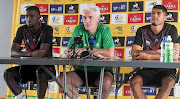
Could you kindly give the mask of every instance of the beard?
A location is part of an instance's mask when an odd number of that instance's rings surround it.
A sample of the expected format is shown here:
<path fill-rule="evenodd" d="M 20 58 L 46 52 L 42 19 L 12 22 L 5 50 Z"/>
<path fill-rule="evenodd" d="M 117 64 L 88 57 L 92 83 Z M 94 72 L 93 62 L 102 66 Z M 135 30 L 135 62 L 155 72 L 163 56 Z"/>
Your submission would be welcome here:
<path fill-rule="evenodd" d="M 26 25 L 30 28 L 33 28 L 35 26 L 33 25 Z"/>
<path fill-rule="evenodd" d="M 157 26 L 157 24 L 156 23 L 152 23 L 153 26 Z"/>

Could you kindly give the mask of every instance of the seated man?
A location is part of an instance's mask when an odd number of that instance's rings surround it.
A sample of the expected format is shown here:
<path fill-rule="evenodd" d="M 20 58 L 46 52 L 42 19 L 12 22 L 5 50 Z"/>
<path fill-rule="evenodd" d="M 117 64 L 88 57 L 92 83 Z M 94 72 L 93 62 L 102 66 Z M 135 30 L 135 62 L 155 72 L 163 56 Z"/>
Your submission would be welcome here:
<path fill-rule="evenodd" d="M 132 50 L 131 54 L 133 59 L 142 60 L 160 60 L 160 44 L 164 36 L 170 35 L 172 38 L 173 45 L 174 49 L 174 54 L 173 58 L 174 60 L 178 60 L 179 51 L 178 36 L 177 30 L 175 26 L 164 22 L 167 18 L 167 10 L 164 6 L 160 5 L 157 5 L 153 7 L 151 15 L 151 24 L 139 28 L 137 31 L 134 42 L 132 46 Z M 142 89 L 143 84 L 144 85 L 156 85 L 161 86 L 161 90 L 157 95 L 155 99 L 167 99 L 169 95 L 171 90 L 175 83 L 177 79 L 176 74 L 176 69 L 154 68 L 144 68 L 141 70 L 137 71 L 137 72 L 133 77 L 130 82 L 130 83 L 135 99 L 147 99 L 147 98 Z M 143 52 L 142 49 L 142 44 L 143 46 Z"/>
<path fill-rule="evenodd" d="M 40 20 L 40 12 L 38 7 L 34 6 L 31 6 L 26 9 L 26 25 L 24 25 L 18 28 L 15 39 L 14 38 L 13 43 L 11 49 L 11 57 L 17 58 L 22 57 L 52 57 L 52 35 L 53 31 L 52 27 L 45 24 L 40 23 L 39 18 Z M 21 83 L 25 83 L 28 81 L 33 81 L 36 83 L 37 80 L 37 91 L 38 99 L 44 99 L 44 97 L 48 84 L 48 80 L 51 79 L 51 76 L 47 73 L 39 66 L 29 65 L 30 66 L 24 65 L 21 66 L 18 66 L 7 69 L 4 73 L 4 79 L 6 82 L 11 91 L 16 95 L 18 99 L 26 99 L 26 98 L 22 92 L 21 85 L 20 87 L 19 82 Z M 45 66 L 45 67 L 55 74 L 55 70 L 54 66 Z M 25 45 L 25 50 L 27 51 L 21 51 L 21 44 L 22 40 L 24 41 Z"/>
<path fill-rule="evenodd" d="M 72 55 L 72 51 L 68 52 L 68 51 L 73 43 L 74 41 L 74 37 L 78 35 L 82 35 L 82 43 L 76 46 L 76 54 L 80 56 L 83 51 L 92 50 L 87 48 L 88 47 L 91 45 L 88 42 L 88 38 L 92 36 L 96 37 L 96 44 L 92 47 L 94 47 L 93 50 L 94 55 L 104 58 L 113 58 L 114 56 L 114 43 L 112 37 L 111 32 L 109 27 L 103 24 L 98 23 L 100 19 L 100 12 L 99 7 L 95 6 L 90 6 L 88 5 L 82 9 L 83 24 L 81 24 L 77 26 L 76 27 L 68 44 L 67 52 L 67 56 L 71 56 Z M 68 80 L 67 85 L 67 93 L 70 98 L 76 99 L 80 99 L 79 93 L 78 92 L 75 87 L 77 86 L 81 86 L 85 84 L 85 79 L 84 66 L 78 66 L 78 67 L 75 71 L 71 72 L 72 83 L 71 80 Z M 112 83 L 113 79 L 112 72 L 112 67 L 106 67 L 105 70 L 103 83 L 102 94 L 102 99 L 107 99 L 108 96 L 111 90 Z M 99 86 L 99 84 L 100 78 L 99 80 L 100 75 L 101 67 L 96 66 L 90 67 L 92 66 L 88 66 L 87 68 L 88 76 L 88 85 Z M 64 86 L 63 81 L 63 75 L 60 75 L 59 78 L 60 83 Z M 70 74 L 71 73 L 67 73 L 67 79 L 69 78 Z M 72 89 L 73 86 L 73 91 Z"/>

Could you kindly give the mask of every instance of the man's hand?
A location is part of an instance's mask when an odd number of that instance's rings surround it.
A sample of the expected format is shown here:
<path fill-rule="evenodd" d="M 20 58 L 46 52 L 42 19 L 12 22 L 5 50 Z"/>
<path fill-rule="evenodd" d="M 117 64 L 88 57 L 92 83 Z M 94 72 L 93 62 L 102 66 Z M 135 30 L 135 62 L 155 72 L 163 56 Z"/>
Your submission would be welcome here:
<path fill-rule="evenodd" d="M 96 58 L 97 57 L 99 58 L 103 58 L 106 59 L 111 57 L 106 57 L 102 55 L 103 51 L 99 51 L 101 52 L 96 52 L 92 54 L 95 55 L 91 58 Z M 96 57 L 95 57 L 95 56 L 96 56 Z"/>
<path fill-rule="evenodd" d="M 178 50 L 174 49 L 173 50 L 173 56 L 177 56 L 175 55 L 179 54 Z"/>
<path fill-rule="evenodd" d="M 114 47 L 110 47 L 112 48 L 104 49 L 99 49 L 93 48 L 93 52 L 94 56 L 101 58 L 113 58 L 114 56 Z M 82 56 L 81 55 L 83 51 L 87 51 L 87 49 L 88 48 L 79 48 L 75 49 L 75 51 L 78 56 Z M 66 53 L 67 56 L 72 56 L 73 52 L 74 51 L 68 52 L 69 48 L 67 48 Z M 91 49 L 88 50 L 89 52 L 90 50 Z"/>
<path fill-rule="evenodd" d="M 38 57 L 39 53 L 39 50 L 34 50 L 36 51 L 31 52 L 31 56 L 34 57 Z"/>
<path fill-rule="evenodd" d="M 45 51 L 43 50 L 36 50 L 32 52 L 31 53 L 32 57 L 43 57 L 45 53 Z"/>
<path fill-rule="evenodd" d="M 75 53 L 79 56 L 80 56 L 82 52 L 88 50 L 85 48 L 77 48 L 76 50 L 75 48 Z M 73 52 L 73 50 L 70 52 L 68 52 L 69 48 L 67 48 L 66 55 L 68 56 L 72 56 Z"/>
<path fill-rule="evenodd" d="M 38 50 L 38 57 L 43 57 L 45 55 L 45 51 L 43 50 Z"/>
<path fill-rule="evenodd" d="M 80 56 L 82 52 L 88 50 L 85 48 L 79 48 L 75 49 L 76 54 L 79 56 Z"/>
<path fill-rule="evenodd" d="M 137 53 L 133 56 L 135 57 L 132 57 L 132 59 L 139 60 L 148 60 L 149 59 L 149 55 L 143 52 L 139 52 L 141 53 Z"/>
<path fill-rule="evenodd" d="M 73 51 L 67 52 L 69 51 L 66 51 L 66 55 L 69 56 L 71 56 L 73 53 Z"/>

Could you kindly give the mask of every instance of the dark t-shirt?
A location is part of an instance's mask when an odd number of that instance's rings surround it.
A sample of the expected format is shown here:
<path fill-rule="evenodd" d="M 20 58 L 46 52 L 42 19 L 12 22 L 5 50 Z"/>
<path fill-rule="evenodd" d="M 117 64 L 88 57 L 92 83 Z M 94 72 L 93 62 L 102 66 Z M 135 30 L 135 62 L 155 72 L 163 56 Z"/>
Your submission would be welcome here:
<path fill-rule="evenodd" d="M 30 51 L 28 52 L 32 51 L 41 49 L 40 48 L 40 45 L 43 43 L 49 43 L 51 45 L 49 50 L 46 56 L 44 57 L 51 57 L 52 55 L 52 45 L 53 31 L 52 27 L 48 25 L 41 23 L 41 27 L 40 28 L 37 32 L 33 34 L 31 30 L 29 29 L 27 25 L 24 25 L 18 28 L 15 39 L 12 41 L 19 44 L 23 43 L 21 42 L 24 41 L 25 45 L 25 47 L 26 51 Z"/>
<path fill-rule="evenodd" d="M 163 28 L 160 32 L 161 33 L 155 34 L 154 33 L 151 29 L 151 25 L 147 25 L 139 28 L 136 33 L 135 39 L 133 44 L 136 44 L 142 46 L 143 44 L 143 50 L 151 50 L 160 49 L 160 44 L 163 38 L 163 36 L 165 36 L 170 35 L 172 39 L 173 44 L 174 43 L 178 43 L 178 35 L 177 30 L 175 26 L 167 23 L 164 23 L 164 27 Z"/>
<path fill-rule="evenodd" d="M 140 45 L 142 47 L 143 44 L 143 50 L 155 50 L 160 49 L 160 44 L 163 38 L 163 36 L 165 36 L 170 35 L 172 39 L 173 44 L 174 43 L 178 43 L 179 39 L 178 41 L 178 35 L 177 30 L 175 26 L 167 23 L 164 23 L 164 27 L 163 28 L 160 32 L 161 33 L 155 34 L 154 33 L 151 29 L 151 25 L 147 25 L 139 28 L 136 33 L 135 39 L 133 43 L 134 44 Z M 144 69 L 159 70 L 161 69 L 159 68 L 142 68 Z M 174 70 L 173 68 L 172 70 Z"/>

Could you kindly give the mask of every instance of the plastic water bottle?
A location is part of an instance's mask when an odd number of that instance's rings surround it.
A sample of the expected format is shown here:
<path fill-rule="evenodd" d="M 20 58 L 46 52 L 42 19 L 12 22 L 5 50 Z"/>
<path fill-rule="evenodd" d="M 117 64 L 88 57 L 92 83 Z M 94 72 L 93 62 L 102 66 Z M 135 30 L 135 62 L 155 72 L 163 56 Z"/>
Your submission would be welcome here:
<path fill-rule="evenodd" d="M 165 62 L 165 48 L 166 36 L 163 36 L 163 39 L 160 46 L 161 46 L 161 53 L 160 62 Z"/>
<path fill-rule="evenodd" d="M 165 43 L 165 62 L 173 62 L 173 44 L 172 39 L 170 35 L 167 36 L 167 41 Z"/>

